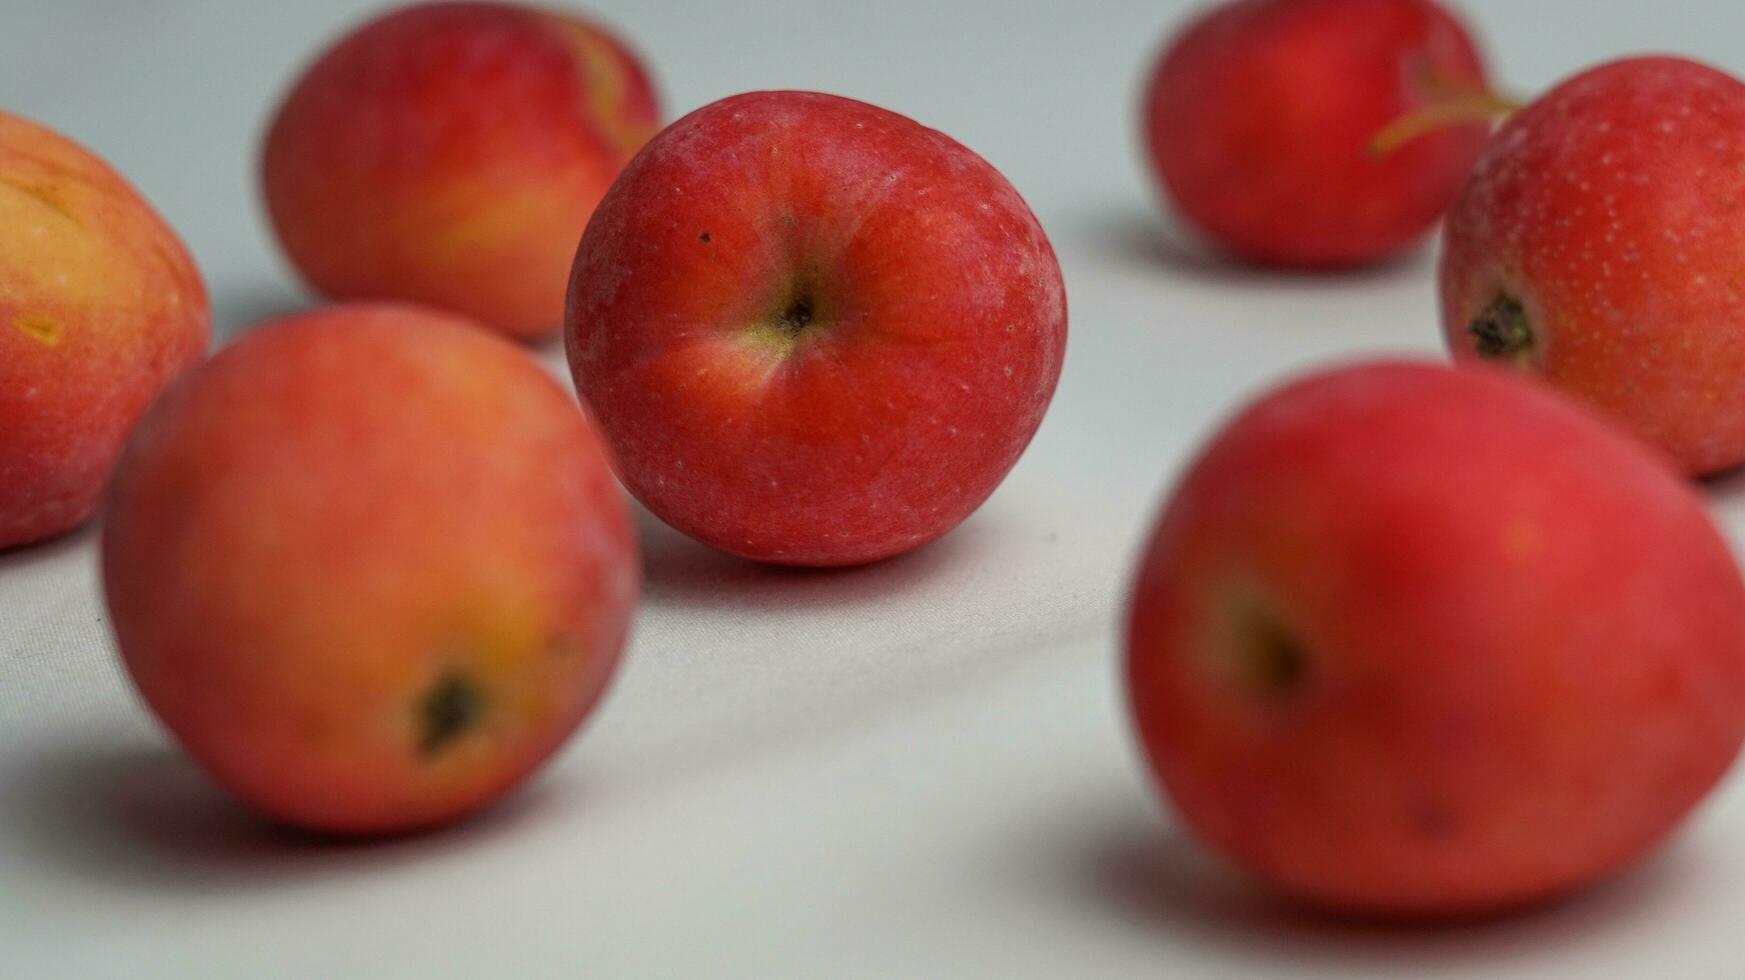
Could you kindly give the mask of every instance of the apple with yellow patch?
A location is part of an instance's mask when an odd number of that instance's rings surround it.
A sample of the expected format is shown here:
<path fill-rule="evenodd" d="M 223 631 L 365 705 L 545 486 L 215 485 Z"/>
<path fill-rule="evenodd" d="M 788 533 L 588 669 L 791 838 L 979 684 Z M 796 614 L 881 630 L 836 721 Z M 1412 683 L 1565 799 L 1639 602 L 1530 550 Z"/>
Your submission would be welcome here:
<path fill-rule="evenodd" d="M 428 828 L 468 814 L 517 786 L 555 752 L 595 706 L 619 661 L 639 585 L 634 529 L 598 437 L 566 391 L 516 346 L 456 317 L 400 305 L 355 304 L 304 314 L 252 330 L 164 397 L 141 426 L 120 467 L 103 539 L 103 577 L 111 618 L 124 662 L 144 699 L 185 748 L 223 785 L 271 819 L 331 833 L 379 834 Z"/>
<path fill-rule="evenodd" d="M 355 30 L 324 53 L 296 84 L 275 117 L 265 143 L 262 172 L 266 202 L 286 254 L 316 290 L 335 300 L 406 299 L 464 314 L 522 340 L 547 339 L 560 328 L 570 263 L 588 217 L 619 171 L 659 126 L 657 98 L 644 67 L 622 42 L 595 23 L 503 3 L 426 3 L 398 9 Z"/>
<path fill-rule="evenodd" d="M 41 125 L 0 111 L 0 550 L 44 539 L 74 528 L 93 515 L 121 446 L 141 413 L 177 373 L 203 356 L 209 337 L 209 302 L 194 264 L 180 240 L 133 187 L 93 153 Z"/>

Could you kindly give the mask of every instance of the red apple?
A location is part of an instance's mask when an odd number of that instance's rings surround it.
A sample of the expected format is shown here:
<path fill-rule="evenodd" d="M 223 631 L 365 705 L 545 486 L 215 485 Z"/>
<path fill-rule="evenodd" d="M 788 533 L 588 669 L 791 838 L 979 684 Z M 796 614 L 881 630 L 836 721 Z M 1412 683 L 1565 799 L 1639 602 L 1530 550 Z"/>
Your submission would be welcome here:
<path fill-rule="evenodd" d="M 1387 916 L 1482 914 L 1559 895 L 1628 866 L 1664 839 L 1729 768 L 1745 735 L 1745 586 L 1700 497 L 1649 449 L 1546 390 L 1491 369 L 1374 362 L 1309 377 L 1259 400 L 1218 435 L 1177 489 L 1146 552 L 1132 597 L 1127 680 L 1141 744 L 1162 785 L 1186 824 L 1213 848 L 1282 892 L 1321 906 Z"/>
<path fill-rule="evenodd" d="M 1249 261 L 1290 266 L 1339 266 L 1382 259 L 1420 240 L 1454 201 L 1485 141 L 1490 124 L 1482 121 L 1432 128 L 1396 146 L 1378 146 L 1375 140 L 1400 120 L 1428 110 L 1446 112 L 1444 122 L 1495 111 L 1479 55 L 1463 24 L 1433 0 L 1238 0 L 1217 5 L 1172 40 L 1153 70 L 1145 95 L 1141 127 L 1160 186 L 1188 220 L 1221 246 Z"/>
<path fill-rule="evenodd" d="M 567 349 L 575 381 L 614 448 L 621 477 L 650 510 L 680 530 L 730 553 L 766 562 L 823 566 L 863 563 L 908 551 L 944 534 L 974 512 L 1012 468 L 1040 423 L 1059 377 L 1066 337 L 1066 304 L 1059 266 L 1041 227 L 1008 181 L 970 150 L 904 117 L 852 100 L 800 91 L 738 95 L 698 110 L 664 131 L 626 168 L 591 220 L 576 257 L 567 314 Z"/>
<path fill-rule="evenodd" d="M 97 510 L 104 486 L 130 430 L 148 405 L 177 374 L 203 357 L 209 337 L 209 303 L 197 270 L 178 237 L 126 181 L 96 156 L 56 132 L 0 111 L 0 550 L 50 537 L 82 524 Z"/>
<path fill-rule="evenodd" d="M 521 340 L 552 337 L 560 327 L 567 270 L 590 212 L 622 166 L 658 128 L 657 100 L 643 66 L 624 44 L 596 23 L 505 3 L 422 3 L 399 9 L 360 27 L 330 48 L 299 80 L 274 118 L 263 152 L 263 187 L 274 225 L 291 260 L 318 291 L 333 299 L 399 299 L 417 301 L 466 314 Z"/>
<path fill-rule="evenodd" d="M 1674 58 L 1638 58 L 1602 65 L 1556 87 L 1505 124 L 1449 218 L 1441 275 L 1443 324 L 1448 344 L 1459 360 L 1492 360 L 1540 375 L 1668 450 L 1689 474 L 1705 474 L 1745 464 L 1745 162 L 1745 84 L 1713 68 Z"/>
<path fill-rule="evenodd" d="M 255 329 L 171 391 L 145 419 L 120 468 L 103 539 L 104 584 L 121 655 L 141 695 L 178 740 L 220 783 L 275 821 L 326 832 L 377 834 L 425 828 L 464 816 L 518 785 L 562 744 L 598 701 L 620 656 L 637 590 L 637 558 L 631 523 L 600 443 L 569 395 L 518 348 L 465 321 L 407 307 L 358 305 L 306 314 Z"/>

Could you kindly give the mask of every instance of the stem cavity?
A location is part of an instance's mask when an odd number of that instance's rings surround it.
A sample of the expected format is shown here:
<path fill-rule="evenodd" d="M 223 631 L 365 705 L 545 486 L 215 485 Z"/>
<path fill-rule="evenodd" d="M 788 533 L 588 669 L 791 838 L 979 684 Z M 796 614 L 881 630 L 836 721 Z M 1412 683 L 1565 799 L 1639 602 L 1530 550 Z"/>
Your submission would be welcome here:
<path fill-rule="evenodd" d="M 1474 339 L 1474 347 L 1477 354 L 1488 360 L 1519 364 L 1529 359 L 1533 350 L 1533 333 L 1526 311 L 1520 302 L 1507 294 L 1501 294 L 1467 326 L 1468 332 Z"/>
<path fill-rule="evenodd" d="M 485 701 L 482 691 L 476 683 L 461 673 L 450 671 L 442 676 L 419 703 L 417 708 L 420 733 L 418 750 L 428 758 L 437 755 L 474 727 L 484 713 Z"/>
<path fill-rule="evenodd" d="M 1297 691 L 1307 682 L 1310 666 L 1308 653 L 1296 635 L 1274 616 L 1259 611 L 1249 615 L 1244 629 L 1243 670 L 1255 691 L 1271 699 L 1284 699 Z"/>

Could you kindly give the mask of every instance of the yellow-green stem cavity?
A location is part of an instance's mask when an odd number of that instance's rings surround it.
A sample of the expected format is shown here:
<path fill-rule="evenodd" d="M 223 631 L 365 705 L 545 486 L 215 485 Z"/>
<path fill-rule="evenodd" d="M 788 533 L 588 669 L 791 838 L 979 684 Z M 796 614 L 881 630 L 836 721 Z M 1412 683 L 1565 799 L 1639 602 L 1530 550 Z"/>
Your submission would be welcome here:
<path fill-rule="evenodd" d="M 781 357 L 790 353 L 807 337 L 824 328 L 827 311 L 822 306 L 820 293 L 811 275 L 797 275 L 767 305 L 765 314 L 750 325 L 747 339 Z"/>

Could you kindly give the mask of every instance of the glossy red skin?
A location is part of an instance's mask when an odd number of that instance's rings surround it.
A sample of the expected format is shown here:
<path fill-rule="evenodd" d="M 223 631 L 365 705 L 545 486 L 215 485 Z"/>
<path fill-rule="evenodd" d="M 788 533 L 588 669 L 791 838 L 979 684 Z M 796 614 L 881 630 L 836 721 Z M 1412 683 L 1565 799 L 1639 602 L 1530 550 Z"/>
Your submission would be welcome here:
<path fill-rule="evenodd" d="M 120 468 L 103 539 L 103 581 L 122 658 L 142 697 L 185 748 L 215 779 L 264 815 L 290 825 L 329 833 L 380 834 L 422 829 L 463 817 L 520 784 L 566 740 L 599 700 L 620 657 L 637 593 L 638 561 L 632 525 L 601 444 L 568 394 L 520 350 L 470 322 L 409 307 L 357 305 L 296 316 L 253 330 L 167 394 L 142 425 Z M 428 747 L 424 702 L 451 675 L 471 684 L 484 706 L 473 722 L 439 745 Z"/>
<path fill-rule="evenodd" d="M 128 183 L 94 154 L 51 130 L 0 111 L 0 550 L 45 539 L 83 524 L 97 509 L 105 483 L 127 436 L 146 406 L 177 374 L 204 355 L 210 330 L 207 295 L 193 261 L 176 235 Z"/>
<path fill-rule="evenodd" d="M 1384 156 L 1371 152 L 1371 142 L 1385 127 L 1452 88 L 1481 91 L 1488 87 L 1479 54 L 1462 23 L 1431 0 L 1240 0 L 1218 5 L 1172 40 L 1152 72 L 1145 95 L 1141 127 L 1154 171 L 1166 195 L 1192 224 L 1227 250 L 1254 263 L 1310 267 L 1341 266 L 1381 260 L 1419 241 L 1452 204 L 1486 140 L 1488 124 L 1457 125 L 1419 137 Z"/>
<path fill-rule="evenodd" d="M 405 7 L 364 25 L 334 45 L 303 75 L 276 114 L 263 151 L 262 176 L 269 211 L 286 253 L 315 289 L 333 299 L 406 299 L 466 314 L 525 341 L 549 338 L 560 329 L 568 269 L 587 217 L 623 165 L 658 128 L 657 98 L 639 59 L 598 25 L 521 6 L 495 3 L 425 3 Z"/>
<path fill-rule="evenodd" d="M 852 100 L 800 91 L 738 95 L 698 110 L 662 132 L 626 170 L 595 214 L 576 257 L 567 317 L 567 349 L 575 381 L 613 446 L 623 480 L 650 510 L 680 530 L 729 553 L 765 562 L 819 566 L 860 564 L 911 550 L 951 530 L 979 507 L 1013 466 L 1043 418 L 1061 369 L 1067 326 L 1064 284 L 1047 237 L 1016 191 L 993 167 L 954 141 L 899 115 Z M 791 340 L 775 326 L 797 291 L 810 298 L 816 317 Z"/>
<path fill-rule="evenodd" d="M 1495 370 L 1381 362 L 1306 378 L 1260 400 L 1218 435 L 1176 491 L 1147 550 L 1133 594 L 1127 663 L 1132 709 L 1147 757 L 1184 820 L 1210 846 L 1274 887 L 1305 902 L 1377 916 L 1483 915 L 1559 895 L 1627 866 L 1663 839 L 1729 768 L 1745 734 L 1745 586 L 1698 495 L 1646 447 L 1549 392 Z M 1243 624 L 1268 615 L 1305 651 L 1300 684 L 1267 686 L 1253 672 Z"/>
<path fill-rule="evenodd" d="M 1745 461 L 1745 264 L 1745 84 L 1716 70 L 1680 59 L 1644 57 L 1601 66 L 1561 84 L 1507 122 L 1483 158 L 1447 225 L 1441 272 L 1441 302 L 1446 340 L 1458 360 L 1480 359 L 1469 326 L 1502 293 L 1514 297 L 1526 310 L 1535 345 L 1522 364 L 1667 449 L 1690 474 L 1712 473 Z"/>

